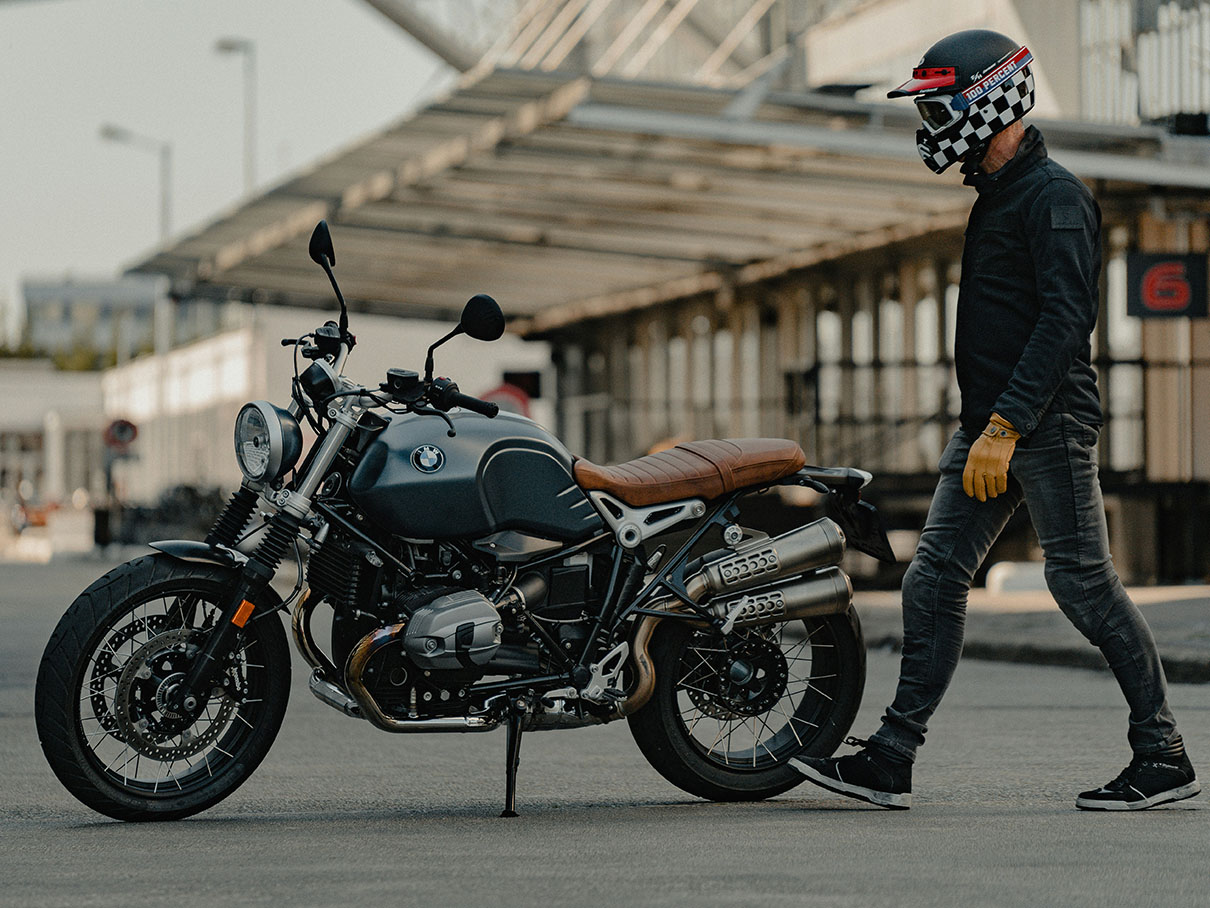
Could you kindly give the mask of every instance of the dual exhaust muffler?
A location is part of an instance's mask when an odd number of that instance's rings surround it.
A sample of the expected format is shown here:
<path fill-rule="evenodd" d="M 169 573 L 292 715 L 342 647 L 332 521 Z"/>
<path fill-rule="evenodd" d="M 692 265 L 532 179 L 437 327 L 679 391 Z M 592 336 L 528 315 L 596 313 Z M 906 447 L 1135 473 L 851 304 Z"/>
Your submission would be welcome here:
<path fill-rule="evenodd" d="M 725 631 L 845 612 L 851 606 L 852 586 L 847 574 L 837 566 L 845 555 L 845 535 L 833 521 L 826 517 L 774 538 L 754 538 L 719 556 L 707 555 L 702 565 L 686 579 L 684 586 L 691 600 L 708 608 L 724 625 Z M 649 615 L 639 622 L 632 641 L 632 658 L 637 680 L 626 699 L 617 705 L 619 715 L 631 715 L 647 703 L 655 689 L 655 675 L 647 647 L 660 617 Z M 652 606 L 684 617 L 685 607 L 668 599 Z M 695 616 L 686 620 L 707 624 Z"/>
<path fill-rule="evenodd" d="M 701 568 L 686 580 L 685 589 L 696 604 L 706 602 L 717 618 L 724 619 L 734 616 L 733 626 L 741 627 L 844 611 L 850 606 L 852 590 L 847 575 L 837 567 L 845 552 L 845 535 L 833 521 L 826 517 L 772 539 L 760 537 L 741 544 L 731 553 L 714 558 L 709 555 Z M 806 572 L 815 572 L 775 588 L 742 594 Z"/>

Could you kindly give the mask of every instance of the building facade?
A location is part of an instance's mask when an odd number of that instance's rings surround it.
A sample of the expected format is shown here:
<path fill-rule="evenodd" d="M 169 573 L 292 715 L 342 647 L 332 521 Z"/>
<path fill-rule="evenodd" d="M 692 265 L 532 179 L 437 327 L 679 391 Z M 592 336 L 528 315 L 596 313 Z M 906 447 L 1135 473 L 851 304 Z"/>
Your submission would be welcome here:
<path fill-rule="evenodd" d="M 904 533 L 919 531 L 936 475 L 936 460 L 959 411 L 951 348 L 965 217 L 973 197 L 955 172 L 935 177 L 920 164 L 913 145 L 919 120 L 911 104 L 886 104 L 879 93 L 904 78 L 925 47 L 956 28 L 990 26 L 1018 37 L 1035 52 L 1040 104 L 1033 115 L 1056 158 L 1088 183 L 1104 209 L 1104 271 L 1095 352 L 1107 418 L 1101 452 L 1114 553 L 1124 576 L 1137 581 L 1199 579 L 1206 572 L 1210 477 L 1210 338 L 1205 317 L 1136 317 L 1127 310 L 1140 281 L 1130 268 L 1140 252 L 1205 257 L 1210 206 L 1210 146 L 1189 127 L 1198 95 L 1177 93 L 1174 107 L 1141 101 L 1153 87 L 1209 68 L 1198 3 L 885 0 L 829 4 L 720 0 L 560 0 L 525 4 L 449 95 L 242 207 L 137 267 L 168 276 L 181 296 L 315 306 L 316 283 L 304 240 L 318 218 L 328 219 L 342 256 L 342 284 L 353 308 L 381 314 L 438 315 L 481 288 L 499 296 L 518 334 L 550 342 L 557 366 L 558 428 L 575 454 L 618 462 L 679 437 L 777 435 L 798 439 L 813 462 L 856 464 L 880 474 L 872 493 Z M 1008 557 L 1032 556 L 1028 535 L 1010 533 Z M 444 45 L 427 28 L 414 33 L 436 50 Z M 1155 40 L 1188 54 L 1152 53 Z"/>

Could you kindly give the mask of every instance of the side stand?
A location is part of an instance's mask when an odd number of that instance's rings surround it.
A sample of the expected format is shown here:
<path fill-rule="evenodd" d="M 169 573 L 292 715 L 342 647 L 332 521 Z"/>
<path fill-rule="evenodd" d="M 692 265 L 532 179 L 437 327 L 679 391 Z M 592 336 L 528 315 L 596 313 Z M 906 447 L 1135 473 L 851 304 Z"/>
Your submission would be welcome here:
<path fill-rule="evenodd" d="M 510 702 L 507 723 L 506 762 L 506 783 L 505 806 L 500 816 L 504 818 L 517 817 L 516 806 L 516 780 L 518 767 L 523 721 L 529 710 L 529 703 L 525 698 L 519 697 Z"/>

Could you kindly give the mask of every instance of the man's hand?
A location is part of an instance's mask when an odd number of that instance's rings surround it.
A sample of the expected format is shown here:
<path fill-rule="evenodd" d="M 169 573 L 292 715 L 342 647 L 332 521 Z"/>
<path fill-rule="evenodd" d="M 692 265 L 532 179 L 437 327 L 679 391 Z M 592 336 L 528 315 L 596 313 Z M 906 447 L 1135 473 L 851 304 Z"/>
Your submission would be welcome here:
<path fill-rule="evenodd" d="M 963 475 L 963 487 L 966 494 L 983 502 L 1007 491 L 1008 468 L 1020 435 L 1009 422 L 994 412 L 987 426 L 970 448 Z"/>

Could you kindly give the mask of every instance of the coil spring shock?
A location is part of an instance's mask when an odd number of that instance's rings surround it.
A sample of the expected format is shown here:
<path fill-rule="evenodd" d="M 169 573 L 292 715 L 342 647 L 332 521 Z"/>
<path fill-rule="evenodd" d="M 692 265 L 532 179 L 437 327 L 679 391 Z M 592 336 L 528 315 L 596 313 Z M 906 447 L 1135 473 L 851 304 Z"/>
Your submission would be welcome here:
<path fill-rule="evenodd" d="M 259 494 L 251 489 L 241 486 L 231 497 L 221 514 L 205 538 L 205 544 L 212 546 L 233 546 L 252 516 Z"/>

